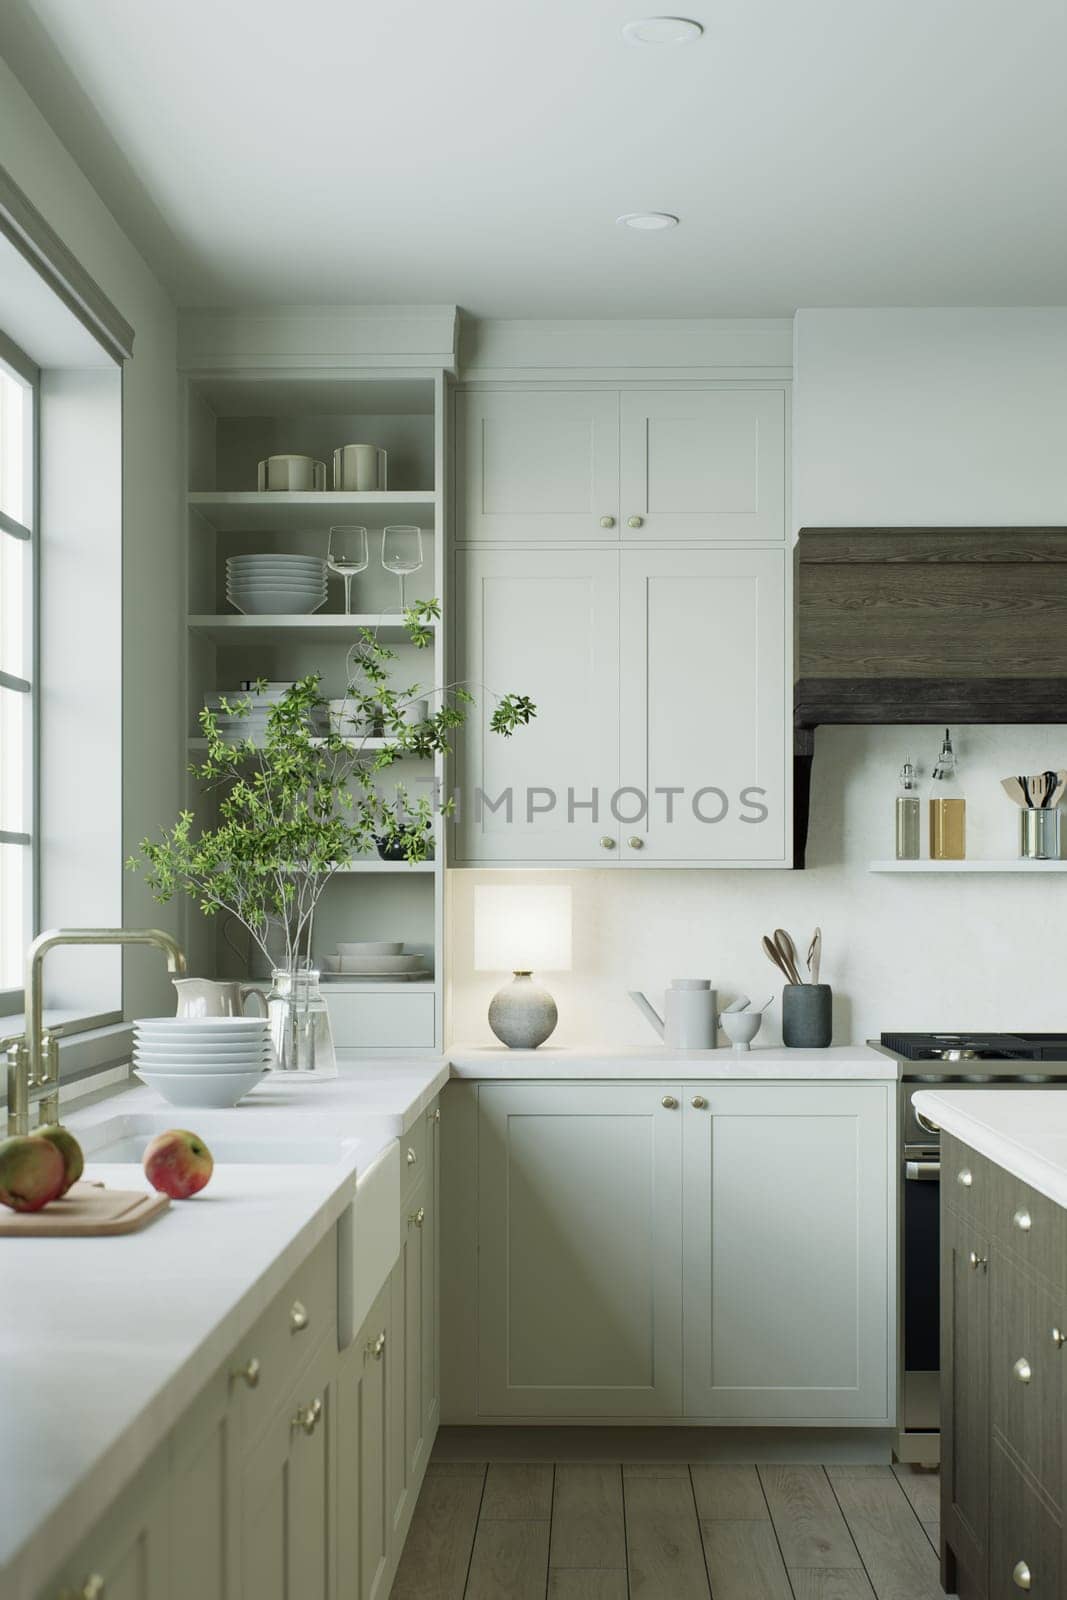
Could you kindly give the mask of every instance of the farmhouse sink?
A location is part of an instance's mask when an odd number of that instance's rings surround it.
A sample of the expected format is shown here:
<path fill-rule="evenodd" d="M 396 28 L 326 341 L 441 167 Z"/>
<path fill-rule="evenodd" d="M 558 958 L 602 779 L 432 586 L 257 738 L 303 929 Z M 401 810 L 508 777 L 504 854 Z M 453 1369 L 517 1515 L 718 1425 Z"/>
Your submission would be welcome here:
<path fill-rule="evenodd" d="M 210 1114 L 196 1113 L 196 1130 L 207 1143 L 216 1162 L 270 1165 L 327 1165 L 353 1159 L 358 1140 L 314 1135 L 269 1134 L 253 1132 L 245 1135 L 229 1126 L 221 1126 Z M 173 1114 L 128 1114 L 114 1117 L 78 1133 L 87 1164 L 140 1164 L 148 1144 L 157 1133 L 176 1124 Z"/>

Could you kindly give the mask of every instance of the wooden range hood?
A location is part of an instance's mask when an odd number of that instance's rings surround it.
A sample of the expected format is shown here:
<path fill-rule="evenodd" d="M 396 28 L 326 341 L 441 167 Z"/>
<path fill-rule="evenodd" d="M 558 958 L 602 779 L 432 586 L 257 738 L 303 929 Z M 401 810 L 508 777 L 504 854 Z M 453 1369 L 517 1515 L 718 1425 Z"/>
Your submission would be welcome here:
<path fill-rule="evenodd" d="M 1067 723 L 1067 528 L 870 528 L 801 530 L 795 551 L 796 673 L 794 708 L 794 865 L 804 866 L 816 728 L 823 724 L 984 724 Z"/>

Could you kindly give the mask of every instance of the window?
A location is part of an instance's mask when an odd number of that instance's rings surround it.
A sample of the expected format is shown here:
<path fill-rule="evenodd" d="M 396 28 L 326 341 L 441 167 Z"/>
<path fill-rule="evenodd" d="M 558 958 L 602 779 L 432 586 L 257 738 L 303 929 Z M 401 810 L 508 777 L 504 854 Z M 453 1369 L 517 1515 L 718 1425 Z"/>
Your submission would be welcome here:
<path fill-rule="evenodd" d="M 37 804 L 37 765 L 35 755 L 35 602 L 37 419 L 37 371 L 26 357 L 0 333 L 0 1015 L 23 1010 L 22 967 L 26 946 L 35 931 L 37 864 L 35 843 Z"/>

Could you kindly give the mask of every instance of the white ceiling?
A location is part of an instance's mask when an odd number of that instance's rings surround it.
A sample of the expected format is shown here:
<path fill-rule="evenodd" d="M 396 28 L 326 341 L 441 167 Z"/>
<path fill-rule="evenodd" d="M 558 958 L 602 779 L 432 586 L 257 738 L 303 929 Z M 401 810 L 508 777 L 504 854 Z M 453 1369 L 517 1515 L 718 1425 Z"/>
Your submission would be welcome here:
<path fill-rule="evenodd" d="M 166 0 L 6 0 L 0 45 L 122 221 L 184 302 L 453 302 L 480 316 L 786 315 L 801 305 L 1048 304 L 1067 300 L 1067 3 L 1057 0 L 680 0 L 706 30 L 698 45 L 652 49 L 623 42 L 621 24 L 648 11 L 622 0 Z M 647 208 L 678 213 L 683 225 L 667 233 L 636 233 L 616 226 L 617 215 Z"/>

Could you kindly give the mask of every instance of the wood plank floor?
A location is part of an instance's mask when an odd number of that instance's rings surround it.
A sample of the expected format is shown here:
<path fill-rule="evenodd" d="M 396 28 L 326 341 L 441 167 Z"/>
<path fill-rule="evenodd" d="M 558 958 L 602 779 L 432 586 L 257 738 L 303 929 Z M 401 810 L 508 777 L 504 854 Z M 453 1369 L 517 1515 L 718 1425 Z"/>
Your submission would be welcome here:
<path fill-rule="evenodd" d="M 908 1467 L 733 1466 L 672 1464 L 430 1464 L 392 1593 L 392 1600 L 943 1600 L 937 1563 L 938 1475 Z"/>

